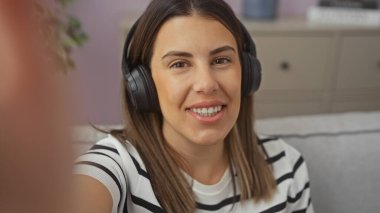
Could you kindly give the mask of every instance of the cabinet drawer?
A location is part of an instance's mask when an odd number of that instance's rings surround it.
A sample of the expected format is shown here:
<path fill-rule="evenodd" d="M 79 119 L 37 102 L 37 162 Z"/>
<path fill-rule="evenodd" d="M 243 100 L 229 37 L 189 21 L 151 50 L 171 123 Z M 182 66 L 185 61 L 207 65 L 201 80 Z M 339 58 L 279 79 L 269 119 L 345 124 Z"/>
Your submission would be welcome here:
<path fill-rule="evenodd" d="M 342 39 L 341 53 L 338 62 L 338 67 L 337 89 L 357 89 L 361 88 L 365 89 L 376 88 L 380 88 L 380 35 L 378 36 L 347 36 Z"/>
<path fill-rule="evenodd" d="M 329 48 L 331 48 L 332 39 L 328 37 L 298 36 L 283 36 L 279 37 L 273 36 L 255 36 L 254 39 L 257 47 L 258 57 L 262 64 L 263 69 L 262 90 L 321 90 L 326 89 L 329 72 L 328 74 L 327 64 L 329 56 Z"/>

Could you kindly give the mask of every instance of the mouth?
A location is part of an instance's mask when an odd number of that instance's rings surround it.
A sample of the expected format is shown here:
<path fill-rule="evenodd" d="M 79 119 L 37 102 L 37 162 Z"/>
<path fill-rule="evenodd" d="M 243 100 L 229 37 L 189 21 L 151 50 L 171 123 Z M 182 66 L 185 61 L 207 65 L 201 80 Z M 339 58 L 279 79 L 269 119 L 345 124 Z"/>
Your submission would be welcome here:
<path fill-rule="evenodd" d="M 214 124 L 223 118 L 226 110 L 225 110 L 227 106 L 225 103 L 217 101 L 212 101 L 214 102 L 204 102 L 196 104 L 193 105 L 188 108 L 186 108 L 186 112 L 193 118 L 197 121 L 203 124 Z"/>
<path fill-rule="evenodd" d="M 214 105 L 216 106 L 202 107 L 195 107 L 187 108 L 186 110 L 196 114 L 197 115 L 201 117 L 213 117 L 222 111 L 226 106 L 227 105 Z"/>

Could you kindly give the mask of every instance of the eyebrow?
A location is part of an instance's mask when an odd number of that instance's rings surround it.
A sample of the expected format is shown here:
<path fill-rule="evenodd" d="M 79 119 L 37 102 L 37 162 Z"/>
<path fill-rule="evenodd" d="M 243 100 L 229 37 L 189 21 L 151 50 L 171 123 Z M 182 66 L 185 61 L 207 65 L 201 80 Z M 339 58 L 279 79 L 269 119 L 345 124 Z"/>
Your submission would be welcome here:
<path fill-rule="evenodd" d="M 169 51 L 169 52 L 165 54 L 162 58 L 163 59 L 170 56 L 190 57 L 192 57 L 194 56 L 190 53 L 181 51 Z M 221 52 L 230 50 L 236 53 L 236 50 L 232 47 L 228 45 L 227 45 L 215 49 L 209 52 L 211 53 L 208 54 L 213 55 L 214 55 Z"/>
<path fill-rule="evenodd" d="M 224 46 L 223 46 L 211 51 L 210 50 L 210 55 L 214 55 L 221 52 L 230 50 L 236 53 L 236 50 L 232 47 L 228 45 Z"/>

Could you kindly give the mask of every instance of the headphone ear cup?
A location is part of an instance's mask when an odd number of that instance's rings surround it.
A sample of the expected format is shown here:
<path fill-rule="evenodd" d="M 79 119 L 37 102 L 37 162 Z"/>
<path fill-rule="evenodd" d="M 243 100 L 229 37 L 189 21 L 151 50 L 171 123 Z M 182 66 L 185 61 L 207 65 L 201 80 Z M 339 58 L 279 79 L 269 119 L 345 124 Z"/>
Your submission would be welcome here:
<path fill-rule="evenodd" d="M 242 83 L 241 87 L 242 87 L 241 95 L 244 97 L 249 95 L 252 85 L 253 84 L 251 75 L 252 69 L 252 64 L 250 59 L 250 55 L 246 52 L 243 52 L 242 56 L 243 60 L 242 67 Z"/>
<path fill-rule="evenodd" d="M 242 79 L 242 96 L 249 96 L 251 95 L 259 89 L 261 82 L 261 64 L 259 60 L 257 58 L 246 52 L 243 52 L 242 56 L 243 60 L 242 73 L 243 74 Z"/>
<path fill-rule="evenodd" d="M 262 78 L 262 67 L 260 62 L 256 57 L 250 56 L 252 60 L 253 68 L 253 82 L 252 93 L 258 91 L 260 87 Z"/>
<path fill-rule="evenodd" d="M 157 94 L 154 82 L 150 74 L 149 69 L 142 65 L 139 65 L 128 74 L 127 73 L 128 91 L 128 96 L 132 105 L 136 111 L 145 112 L 155 112 L 160 111 L 159 103 Z"/>

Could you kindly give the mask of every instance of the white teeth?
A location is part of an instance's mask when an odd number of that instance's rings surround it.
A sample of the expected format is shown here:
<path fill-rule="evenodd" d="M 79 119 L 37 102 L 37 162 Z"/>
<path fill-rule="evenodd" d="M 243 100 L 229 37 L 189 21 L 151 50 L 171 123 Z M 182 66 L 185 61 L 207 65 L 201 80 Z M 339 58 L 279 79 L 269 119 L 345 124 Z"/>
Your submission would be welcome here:
<path fill-rule="evenodd" d="M 191 108 L 190 110 L 194 112 L 203 117 L 209 117 L 213 116 L 222 110 L 222 106 L 214 106 L 216 107 L 202 108 Z"/>

